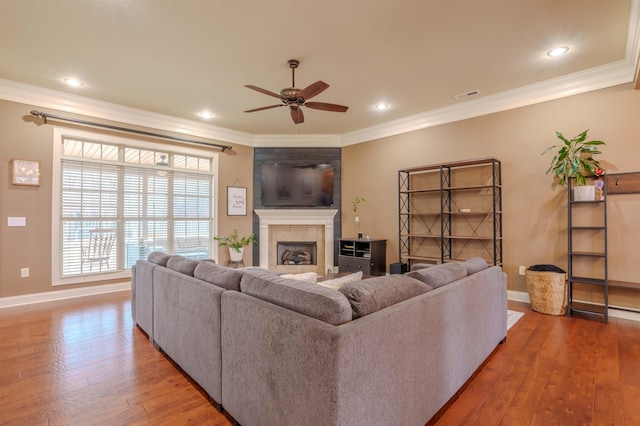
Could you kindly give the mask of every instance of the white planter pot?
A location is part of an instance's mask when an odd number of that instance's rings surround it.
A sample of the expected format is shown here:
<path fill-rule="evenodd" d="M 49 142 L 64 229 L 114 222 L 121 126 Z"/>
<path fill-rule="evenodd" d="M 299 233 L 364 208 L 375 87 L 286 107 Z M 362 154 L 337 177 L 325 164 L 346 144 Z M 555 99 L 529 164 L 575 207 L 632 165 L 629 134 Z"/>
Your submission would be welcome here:
<path fill-rule="evenodd" d="M 229 250 L 230 260 L 236 262 L 240 261 L 243 259 L 243 255 L 244 247 L 240 248 L 240 252 L 238 252 L 234 249 L 230 247 L 229 246 Z"/>
<path fill-rule="evenodd" d="M 591 201 L 595 200 L 595 185 L 586 185 L 582 186 L 576 186 L 573 188 L 574 192 L 574 201 Z"/>

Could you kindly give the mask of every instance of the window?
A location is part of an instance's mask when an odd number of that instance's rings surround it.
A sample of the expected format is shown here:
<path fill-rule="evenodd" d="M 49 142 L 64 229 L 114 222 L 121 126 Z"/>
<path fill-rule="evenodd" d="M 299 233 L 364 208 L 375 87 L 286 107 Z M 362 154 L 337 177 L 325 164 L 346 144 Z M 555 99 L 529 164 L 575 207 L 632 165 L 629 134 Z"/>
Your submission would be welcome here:
<path fill-rule="evenodd" d="M 142 146 L 135 141 L 85 133 L 56 130 L 56 146 L 54 157 L 54 177 L 53 270 L 54 284 L 63 284 L 128 276 L 130 268 L 138 259 L 147 257 L 151 251 L 160 251 L 200 259 L 213 258 L 214 178 L 215 155 L 202 150 L 173 148 L 158 144 Z"/>

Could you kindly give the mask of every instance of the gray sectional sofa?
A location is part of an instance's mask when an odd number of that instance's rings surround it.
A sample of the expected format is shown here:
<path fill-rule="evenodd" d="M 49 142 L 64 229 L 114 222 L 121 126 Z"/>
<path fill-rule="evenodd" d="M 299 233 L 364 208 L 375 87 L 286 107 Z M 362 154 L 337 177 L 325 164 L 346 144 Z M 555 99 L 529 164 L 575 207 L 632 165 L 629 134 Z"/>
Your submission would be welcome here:
<path fill-rule="evenodd" d="M 173 360 L 241 425 L 424 425 L 460 388 L 506 336 L 507 328 L 506 276 L 498 266 L 490 267 L 481 259 L 441 265 L 398 275 L 371 278 L 346 284 L 337 290 L 314 283 L 285 278 L 261 269 L 229 269 L 207 261 L 192 261 L 181 257 L 152 253 L 147 261 L 138 261 L 132 272 L 132 311 L 135 321 L 151 340 Z"/>

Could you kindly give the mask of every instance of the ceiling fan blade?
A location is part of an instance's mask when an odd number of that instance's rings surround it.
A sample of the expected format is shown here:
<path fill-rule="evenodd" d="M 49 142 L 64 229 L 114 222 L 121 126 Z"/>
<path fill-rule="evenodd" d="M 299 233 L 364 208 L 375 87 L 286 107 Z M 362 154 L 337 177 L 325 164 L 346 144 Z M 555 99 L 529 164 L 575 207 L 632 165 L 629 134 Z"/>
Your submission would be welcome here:
<path fill-rule="evenodd" d="M 308 102 L 303 105 L 310 108 L 327 111 L 336 112 L 346 112 L 349 107 L 345 106 L 334 104 L 318 102 Z"/>
<path fill-rule="evenodd" d="M 319 94 L 328 88 L 329 86 L 328 84 L 322 81 L 318 81 L 310 85 L 305 88 L 298 93 L 298 97 L 306 100 L 311 98 Z"/>
<path fill-rule="evenodd" d="M 298 107 L 294 108 L 291 108 L 291 116 L 294 123 L 297 124 L 304 123 L 304 115 L 302 110 Z"/>
<path fill-rule="evenodd" d="M 252 85 L 245 85 L 244 87 L 254 90 L 267 95 L 275 97 L 279 99 L 282 97 L 280 95 L 265 89 Z"/>
<path fill-rule="evenodd" d="M 278 107 L 284 106 L 284 104 L 277 104 L 279 105 L 274 105 L 262 107 L 244 111 L 245 112 L 253 112 L 270 109 Z"/>

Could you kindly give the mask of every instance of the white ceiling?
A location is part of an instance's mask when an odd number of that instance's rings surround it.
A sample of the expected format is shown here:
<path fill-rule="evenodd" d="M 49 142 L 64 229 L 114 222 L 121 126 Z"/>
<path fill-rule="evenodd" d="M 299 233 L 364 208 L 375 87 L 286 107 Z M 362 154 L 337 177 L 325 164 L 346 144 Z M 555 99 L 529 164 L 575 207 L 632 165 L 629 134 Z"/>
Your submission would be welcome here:
<path fill-rule="evenodd" d="M 196 115 L 205 108 L 216 115 L 206 124 L 253 135 L 346 134 L 387 125 L 467 103 L 490 102 L 506 94 L 523 93 L 534 103 L 560 92 L 548 82 L 576 79 L 589 82 L 572 91 L 591 90 L 625 80 L 604 78 L 598 87 L 588 79 L 621 63 L 634 73 L 638 55 L 638 0 L 294 0 L 272 1 L 216 0 L 0 0 L 0 78 L 183 119 L 205 122 Z M 244 110 L 276 104 L 278 100 L 242 86 L 251 84 L 276 92 L 291 85 L 291 74 L 286 60 L 295 58 L 301 62 L 296 74 L 296 86 L 302 88 L 320 79 L 331 86 L 312 100 L 350 106 L 346 114 L 305 109 L 305 124 L 295 125 L 285 107 L 245 114 Z M 546 51 L 561 44 L 571 47 L 570 53 L 560 58 L 547 58 Z M 62 79 L 71 75 L 86 83 L 76 90 L 63 85 Z M 455 101 L 454 95 L 479 89 L 480 95 Z M 381 113 L 372 107 L 380 101 L 391 106 Z M 536 101 L 537 88 L 549 93 Z"/>

